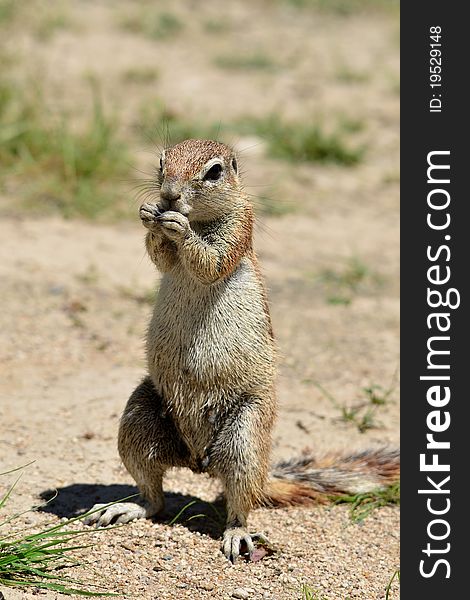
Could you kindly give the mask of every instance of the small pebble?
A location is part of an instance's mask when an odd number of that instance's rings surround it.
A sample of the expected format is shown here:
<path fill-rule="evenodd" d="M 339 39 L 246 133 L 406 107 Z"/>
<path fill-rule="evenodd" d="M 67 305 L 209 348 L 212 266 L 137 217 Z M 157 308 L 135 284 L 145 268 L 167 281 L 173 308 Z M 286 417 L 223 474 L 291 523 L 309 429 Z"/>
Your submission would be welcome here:
<path fill-rule="evenodd" d="M 207 591 L 211 591 L 214 589 L 214 585 L 210 583 L 202 583 L 198 585 L 199 588 Z"/>
<path fill-rule="evenodd" d="M 235 590 L 234 590 L 231 597 L 243 600 L 244 600 L 248 599 L 250 594 L 248 590 L 244 588 L 239 588 Z"/>

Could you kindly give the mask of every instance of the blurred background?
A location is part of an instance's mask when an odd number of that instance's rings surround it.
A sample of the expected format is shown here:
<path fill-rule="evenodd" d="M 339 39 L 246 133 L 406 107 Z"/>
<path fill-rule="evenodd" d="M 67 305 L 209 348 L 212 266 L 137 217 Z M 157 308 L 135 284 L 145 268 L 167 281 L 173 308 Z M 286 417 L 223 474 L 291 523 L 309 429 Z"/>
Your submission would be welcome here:
<path fill-rule="evenodd" d="M 35 459 L 25 485 L 17 490 L 27 503 L 44 487 L 63 487 L 78 481 L 131 483 L 119 464 L 115 445 L 117 421 L 128 396 L 145 370 L 143 337 L 159 279 L 143 247 L 144 232 L 138 218 L 139 180 L 151 178 L 167 136 L 174 142 L 190 137 L 217 138 L 239 148 L 243 176 L 259 215 L 255 243 L 267 282 L 280 355 L 279 393 L 281 418 L 275 433 L 275 457 L 287 457 L 307 446 L 320 450 L 398 442 L 398 362 L 399 14 L 396 0 L 253 0 L 249 1 L 133 0 L 0 0 L 0 280 L 2 303 L 0 318 L 0 419 L 5 428 L 0 438 L 0 459 L 8 468 Z M 378 529 L 373 560 L 385 561 L 387 573 L 396 567 L 397 549 Z M 168 486 L 207 497 L 207 481 L 175 473 Z M 380 586 L 376 583 L 359 598 L 372 598 Z M 347 577 L 360 589 L 361 571 Z"/>
<path fill-rule="evenodd" d="M 15 203 L 2 198 L 2 213 L 15 214 L 21 207 L 40 215 L 110 219 L 135 214 L 128 183 L 142 170 L 151 170 L 152 154 L 167 128 L 173 141 L 189 137 L 217 137 L 247 148 L 246 173 L 248 185 L 256 186 L 265 213 L 276 215 L 298 212 L 310 214 L 339 203 L 344 195 L 356 196 L 354 205 L 379 189 L 372 186 L 383 185 L 382 197 L 397 180 L 398 40 L 397 2 L 382 0 L 257 0 L 253 2 L 127 1 L 0 0 L 0 15 L 2 68 L 0 86 L 2 193 L 15 196 Z"/>

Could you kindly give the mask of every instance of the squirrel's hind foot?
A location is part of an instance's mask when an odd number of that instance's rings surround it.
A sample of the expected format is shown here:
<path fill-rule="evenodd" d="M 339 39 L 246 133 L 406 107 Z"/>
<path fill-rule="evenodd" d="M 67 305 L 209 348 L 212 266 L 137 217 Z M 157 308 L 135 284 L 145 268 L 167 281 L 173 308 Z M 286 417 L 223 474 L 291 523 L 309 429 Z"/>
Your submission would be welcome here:
<path fill-rule="evenodd" d="M 232 563 L 235 563 L 241 552 L 245 554 L 245 547 L 250 561 L 255 550 L 255 542 L 257 541 L 264 545 L 269 544 L 269 542 L 263 534 L 259 533 L 250 534 L 244 527 L 233 527 L 225 530 L 222 545 L 222 550 L 227 559 Z"/>
<path fill-rule="evenodd" d="M 114 504 L 95 504 L 88 516 L 83 519 L 84 525 L 91 525 L 96 524 L 96 527 L 105 527 L 111 524 L 123 524 L 141 518 L 148 518 L 154 515 L 157 511 L 154 507 L 147 503 L 141 505 L 133 502 L 119 502 Z"/>

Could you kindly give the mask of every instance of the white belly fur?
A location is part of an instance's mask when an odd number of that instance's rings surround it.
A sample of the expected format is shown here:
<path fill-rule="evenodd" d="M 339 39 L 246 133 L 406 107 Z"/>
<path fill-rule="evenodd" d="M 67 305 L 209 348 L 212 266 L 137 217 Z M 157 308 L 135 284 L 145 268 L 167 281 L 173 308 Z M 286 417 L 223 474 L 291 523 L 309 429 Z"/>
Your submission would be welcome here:
<path fill-rule="evenodd" d="M 186 437 L 192 438 L 193 429 L 198 427 L 198 435 L 194 437 L 199 439 L 202 427 L 209 437 L 211 428 L 208 424 L 207 415 L 211 408 L 226 409 L 241 393 L 256 393 L 256 389 L 269 387 L 273 374 L 274 351 L 269 332 L 269 321 L 264 309 L 262 289 L 251 262 L 245 258 L 234 273 L 226 279 L 211 285 L 204 285 L 194 280 L 180 269 L 163 277 L 149 329 L 147 342 L 149 370 L 155 385 Z"/>

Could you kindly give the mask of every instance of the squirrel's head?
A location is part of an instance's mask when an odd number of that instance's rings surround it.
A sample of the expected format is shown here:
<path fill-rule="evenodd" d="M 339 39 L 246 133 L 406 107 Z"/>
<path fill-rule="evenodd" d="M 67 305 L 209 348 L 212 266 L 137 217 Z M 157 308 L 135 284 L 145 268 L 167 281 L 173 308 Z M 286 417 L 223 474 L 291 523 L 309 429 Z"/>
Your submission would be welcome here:
<path fill-rule="evenodd" d="M 244 202 L 238 171 L 238 161 L 233 149 L 222 143 L 214 141 L 189 139 L 175 145 L 162 152 L 157 176 L 160 189 L 160 197 L 157 204 L 163 211 L 172 210 L 180 212 L 193 221 L 210 221 L 232 212 L 236 205 Z"/>

